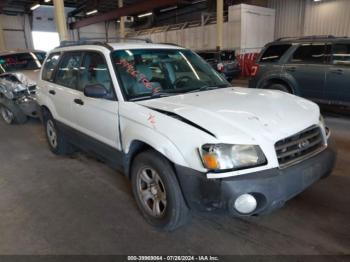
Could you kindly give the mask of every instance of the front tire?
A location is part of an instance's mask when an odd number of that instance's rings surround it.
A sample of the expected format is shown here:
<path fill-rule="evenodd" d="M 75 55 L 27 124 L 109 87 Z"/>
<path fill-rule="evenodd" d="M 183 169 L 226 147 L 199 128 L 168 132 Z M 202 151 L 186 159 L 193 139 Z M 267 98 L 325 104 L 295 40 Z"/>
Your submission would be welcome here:
<path fill-rule="evenodd" d="M 61 155 L 67 155 L 71 154 L 75 151 L 74 150 L 72 146 L 67 140 L 63 133 L 57 128 L 57 125 L 55 121 L 50 113 L 46 112 L 44 116 L 43 122 L 46 136 L 48 144 L 50 149 L 54 154 Z"/>
<path fill-rule="evenodd" d="M 276 84 L 272 84 L 266 87 L 268 88 L 266 89 L 277 90 L 284 92 L 292 94 L 290 93 L 292 93 L 290 89 L 288 88 L 289 87 L 283 84 L 275 83 Z"/>
<path fill-rule="evenodd" d="M 168 160 L 153 150 L 148 150 L 137 155 L 133 162 L 131 171 L 132 185 L 133 193 L 141 213 L 147 222 L 157 228 L 166 231 L 171 231 L 185 224 L 189 216 L 189 210 L 185 202 L 178 182 L 175 174 Z"/>

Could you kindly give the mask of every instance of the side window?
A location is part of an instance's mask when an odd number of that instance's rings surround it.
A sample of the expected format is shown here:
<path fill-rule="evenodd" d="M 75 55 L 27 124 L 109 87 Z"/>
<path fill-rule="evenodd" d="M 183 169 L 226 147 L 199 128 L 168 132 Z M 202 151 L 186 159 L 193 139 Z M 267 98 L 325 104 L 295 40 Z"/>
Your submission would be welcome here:
<path fill-rule="evenodd" d="M 335 44 L 333 47 L 333 64 L 338 65 L 346 65 L 350 66 L 350 44 Z"/>
<path fill-rule="evenodd" d="M 104 86 L 109 94 L 113 96 L 113 87 L 112 83 L 106 62 L 103 55 L 98 53 L 93 52 L 87 53 L 84 57 L 83 62 L 80 69 L 80 78 L 78 90 L 83 91 L 86 85 L 90 85 L 99 84 Z"/>
<path fill-rule="evenodd" d="M 325 62 L 326 52 L 325 44 L 303 44 L 295 51 L 293 55 L 292 62 L 297 63 L 305 63 L 322 64 Z"/>
<path fill-rule="evenodd" d="M 280 59 L 291 46 L 291 44 L 282 44 L 280 45 L 273 45 L 268 47 L 264 52 L 260 59 L 260 62 L 266 62 L 264 63 L 271 62 L 278 62 Z"/>
<path fill-rule="evenodd" d="M 54 53 L 49 56 L 44 65 L 42 73 L 42 79 L 48 81 L 53 81 L 53 74 L 56 68 L 59 61 L 60 55 L 59 53 Z"/>
<path fill-rule="evenodd" d="M 69 88 L 76 89 L 78 84 L 79 76 L 79 70 L 81 57 L 81 53 L 66 53 L 63 57 L 59 65 L 56 76 L 55 81 L 56 84 L 64 86 Z"/>

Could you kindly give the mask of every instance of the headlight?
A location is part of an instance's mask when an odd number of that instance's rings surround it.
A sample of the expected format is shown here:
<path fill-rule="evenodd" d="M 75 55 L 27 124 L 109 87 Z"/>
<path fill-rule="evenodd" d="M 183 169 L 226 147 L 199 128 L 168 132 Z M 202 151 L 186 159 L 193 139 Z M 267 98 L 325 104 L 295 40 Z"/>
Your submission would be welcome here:
<path fill-rule="evenodd" d="M 327 140 L 330 136 L 330 131 L 328 127 L 327 128 L 323 115 L 322 117 L 321 113 L 319 119 L 321 127 L 324 128 Z"/>
<path fill-rule="evenodd" d="M 325 124 L 324 117 L 320 114 L 319 119 L 320 123 L 323 127 L 327 126 Z"/>
<path fill-rule="evenodd" d="M 203 164 L 207 169 L 212 170 L 226 170 L 239 169 L 257 166 L 262 165 L 267 163 L 266 159 L 262 151 L 259 146 L 253 145 L 241 145 L 219 144 L 206 144 L 201 147 L 200 152 Z"/>

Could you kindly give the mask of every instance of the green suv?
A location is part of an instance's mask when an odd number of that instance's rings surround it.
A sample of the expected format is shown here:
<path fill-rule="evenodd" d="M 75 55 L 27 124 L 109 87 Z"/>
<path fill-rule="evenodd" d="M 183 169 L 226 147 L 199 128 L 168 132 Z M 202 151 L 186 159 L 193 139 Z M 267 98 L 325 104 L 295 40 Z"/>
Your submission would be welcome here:
<path fill-rule="evenodd" d="M 346 106 L 350 106 L 350 38 L 345 37 L 323 36 L 311 36 L 299 38 L 282 38 L 266 45 L 260 54 L 255 65 L 252 67 L 252 76 L 249 82 L 249 87 L 280 90 L 304 97 L 322 104 L 332 104 Z"/>

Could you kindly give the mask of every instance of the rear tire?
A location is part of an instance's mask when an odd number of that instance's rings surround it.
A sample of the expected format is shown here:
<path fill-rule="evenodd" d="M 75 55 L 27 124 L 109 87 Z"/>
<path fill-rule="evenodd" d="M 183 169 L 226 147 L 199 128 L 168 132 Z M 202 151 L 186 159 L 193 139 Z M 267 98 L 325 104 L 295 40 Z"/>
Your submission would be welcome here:
<path fill-rule="evenodd" d="M 64 135 L 57 127 L 57 125 L 51 114 L 49 112 L 45 112 L 43 116 L 43 122 L 46 136 L 48 144 L 50 149 L 54 154 L 61 155 L 69 155 L 73 153 L 74 152 L 74 148 L 73 147 L 68 141 Z"/>
<path fill-rule="evenodd" d="M 28 118 L 22 111 L 13 101 L 5 99 L 0 99 L 0 111 L 2 119 L 9 125 L 14 124 L 24 124 L 27 120 Z"/>
<path fill-rule="evenodd" d="M 181 226 L 187 222 L 189 217 L 189 210 L 185 202 L 178 182 L 174 171 L 168 160 L 153 150 L 148 150 L 136 156 L 133 162 L 131 170 L 131 178 L 133 193 L 137 204 L 141 213 L 147 222 L 158 229 L 166 231 L 171 231 Z"/>
<path fill-rule="evenodd" d="M 280 84 L 276 83 L 274 84 L 269 85 L 268 84 L 267 89 L 276 90 L 278 90 L 284 92 L 292 94 L 290 93 L 292 93 L 289 87 L 283 84 Z"/>

